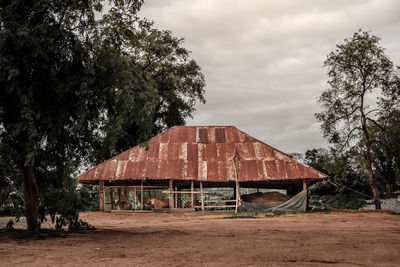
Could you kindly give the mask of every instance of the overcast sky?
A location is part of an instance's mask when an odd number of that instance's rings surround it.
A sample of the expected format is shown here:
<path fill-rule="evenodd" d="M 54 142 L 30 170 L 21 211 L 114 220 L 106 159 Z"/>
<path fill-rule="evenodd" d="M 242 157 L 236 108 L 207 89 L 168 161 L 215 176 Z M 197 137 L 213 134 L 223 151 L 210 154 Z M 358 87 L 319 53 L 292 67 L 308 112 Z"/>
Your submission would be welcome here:
<path fill-rule="evenodd" d="M 263 0 L 147 0 L 139 14 L 154 21 L 157 28 L 172 30 L 175 36 L 185 38 L 185 47 L 192 51 L 191 57 L 198 62 L 206 79 L 206 104 L 199 104 L 193 118 L 188 120 L 188 125 L 232 125 L 269 144 L 288 153 L 295 152 L 304 153 L 307 149 L 327 146 L 322 137 L 319 124 L 314 117 L 314 113 L 320 110 L 315 100 L 327 86 L 326 70 L 322 66 L 327 54 L 346 38 L 359 29 L 368 30 L 382 39 L 381 45 L 386 48 L 386 53 L 396 65 L 400 65 L 400 1 L 396 0 L 346 0 L 340 1 L 305 0 L 299 1 Z"/>

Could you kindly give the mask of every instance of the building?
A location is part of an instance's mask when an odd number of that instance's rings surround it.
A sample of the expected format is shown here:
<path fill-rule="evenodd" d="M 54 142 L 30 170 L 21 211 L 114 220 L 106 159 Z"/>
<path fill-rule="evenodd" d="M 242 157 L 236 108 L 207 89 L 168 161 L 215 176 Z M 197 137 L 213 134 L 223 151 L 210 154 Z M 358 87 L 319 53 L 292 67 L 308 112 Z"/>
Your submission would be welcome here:
<path fill-rule="evenodd" d="M 240 188 L 269 188 L 286 189 L 288 195 L 294 195 L 314 183 L 328 178 L 327 175 L 299 162 L 292 157 L 268 145 L 245 133 L 233 126 L 175 126 L 149 140 L 148 149 L 138 146 L 132 148 L 106 161 L 78 176 L 80 183 L 96 184 L 100 185 L 100 206 L 103 211 L 106 203 L 110 204 L 112 210 L 117 194 L 119 200 L 123 199 L 127 203 L 130 189 L 143 208 L 144 201 L 143 190 L 154 188 L 165 189 L 169 199 L 169 207 L 175 208 L 184 204 L 178 204 L 180 198 L 184 195 L 190 195 L 192 208 L 196 206 L 194 199 L 196 194 L 200 195 L 201 209 L 215 206 L 206 206 L 204 198 L 206 193 L 202 188 L 221 187 L 235 188 L 235 205 L 221 205 L 237 207 L 240 203 Z M 107 202 L 104 194 L 108 189 L 110 193 Z"/>

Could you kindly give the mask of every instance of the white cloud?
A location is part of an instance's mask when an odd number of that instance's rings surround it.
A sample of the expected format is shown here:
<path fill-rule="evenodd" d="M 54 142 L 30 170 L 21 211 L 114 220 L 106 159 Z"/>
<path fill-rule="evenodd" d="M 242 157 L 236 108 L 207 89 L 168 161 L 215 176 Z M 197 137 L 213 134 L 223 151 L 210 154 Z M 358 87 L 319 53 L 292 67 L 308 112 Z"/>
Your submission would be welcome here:
<path fill-rule="evenodd" d="M 249 1 L 237 0 L 148 0 L 142 9 L 141 15 L 155 21 L 156 27 L 173 31 L 176 36 L 185 38 L 185 47 L 192 51 L 192 57 L 199 63 L 206 78 L 206 105 L 198 105 L 193 119 L 188 121 L 188 125 L 234 125 L 257 138 L 287 152 L 305 152 L 306 149 L 326 145 L 313 114 L 320 110 L 315 100 L 326 87 L 326 70 L 322 69 L 323 62 L 329 52 L 339 43 L 359 29 L 371 30 L 373 34 L 382 38 L 382 43 L 391 59 L 399 66 L 400 60 L 400 0 L 345 0 L 337 1 L 305 0 L 301 1 L 277 0 L 255 0 Z"/>

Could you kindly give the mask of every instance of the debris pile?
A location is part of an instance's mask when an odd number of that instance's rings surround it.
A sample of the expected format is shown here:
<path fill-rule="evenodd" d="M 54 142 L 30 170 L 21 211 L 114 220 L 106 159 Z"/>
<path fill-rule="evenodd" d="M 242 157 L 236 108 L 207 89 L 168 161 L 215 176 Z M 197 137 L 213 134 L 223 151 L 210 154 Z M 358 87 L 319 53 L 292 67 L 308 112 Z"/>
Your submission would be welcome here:
<path fill-rule="evenodd" d="M 255 193 L 244 195 L 241 196 L 241 199 L 246 202 L 252 203 L 263 204 L 270 206 L 277 206 L 285 202 L 291 198 L 290 196 L 277 192 L 268 192 L 264 193 Z"/>

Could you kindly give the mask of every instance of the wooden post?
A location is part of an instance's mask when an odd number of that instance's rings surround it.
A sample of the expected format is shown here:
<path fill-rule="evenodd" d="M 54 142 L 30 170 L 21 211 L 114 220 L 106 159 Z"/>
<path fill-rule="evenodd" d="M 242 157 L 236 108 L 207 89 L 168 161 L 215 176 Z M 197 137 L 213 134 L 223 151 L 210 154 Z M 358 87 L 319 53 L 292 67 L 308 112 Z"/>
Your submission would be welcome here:
<path fill-rule="evenodd" d="M 110 207 L 110 211 L 113 210 L 114 200 L 114 195 L 113 197 L 114 192 L 112 187 L 110 187 L 109 198 L 110 204 L 111 202 Z"/>
<path fill-rule="evenodd" d="M 238 207 L 240 206 L 240 185 L 238 181 L 236 181 L 236 196 L 235 207 L 235 211 L 236 215 L 238 211 Z"/>
<path fill-rule="evenodd" d="M 121 188 L 119 187 L 118 186 L 117 191 L 118 201 L 121 201 Z"/>
<path fill-rule="evenodd" d="M 235 205 L 235 214 L 237 214 L 239 205 L 240 195 L 240 190 L 239 186 L 238 175 L 235 162 L 236 154 L 236 148 L 235 146 L 235 151 L 233 159 L 232 157 L 233 168 L 234 166 L 235 180 L 235 200 L 236 198 Z"/>
<path fill-rule="evenodd" d="M 103 181 L 99 181 L 99 193 L 100 207 L 100 211 L 104 212 L 105 209 L 104 204 L 105 204 L 104 197 L 104 181 L 102 180 Z"/>
<path fill-rule="evenodd" d="M 179 188 L 175 187 L 174 200 L 174 207 L 177 208 L 178 208 L 178 195 L 177 191 L 178 189 Z"/>
<path fill-rule="evenodd" d="M 144 202 L 143 198 L 144 200 L 143 193 L 143 178 L 141 181 L 141 210 L 143 210 L 144 205 L 143 200 Z"/>
<path fill-rule="evenodd" d="M 135 186 L 134 188 L 134 210 L 136 210 L 137 202 L 137 190 Z"/>
<path fill-rule="evenodd" d="M 173 193 L 169 193 L 169 208 L 174 208 L 174 195 Z M 170 192 L 173 191 L 173 179 L 170 179 L 169 182 L 169 190 Z"/>
<path fill-rule="evenodd" d="M 308 188 L 308 183 L 307 179 L 304 179 L 303 182 L 303 190 L 307 190 L 307 194 L 306 199 L 307 197 L 306 202 L 306 210 L 308 210 L 309 203 Z"/>
<path fill-rule="evenodd" d="M 125 210 L 128 206 L 129 200 L 129 192 L 127 187 L 125 187 L 124 189 L 123 187 L 124 197 L 125 206 L 124 208 Z"/>
<path fill-rule="evenodd" d="M 307 190 L 308 188 L 308 184 L 306 179 L 304 179 L 303 182 L 303 190 Z"/>
<path fill-rule="evenodd" d="M 194 196 L 193 192 L 194 188 L 194 182 L 195 181 L 191 180 L 191 208 L 194 208 Z"/>
<path fill-rule="evenodd" d="M 204 211 L 204 201 L 203 186 L 202 181 L 200 181 L 200 186 L 201 200 L 201 207 L 203 213 Z"/>

